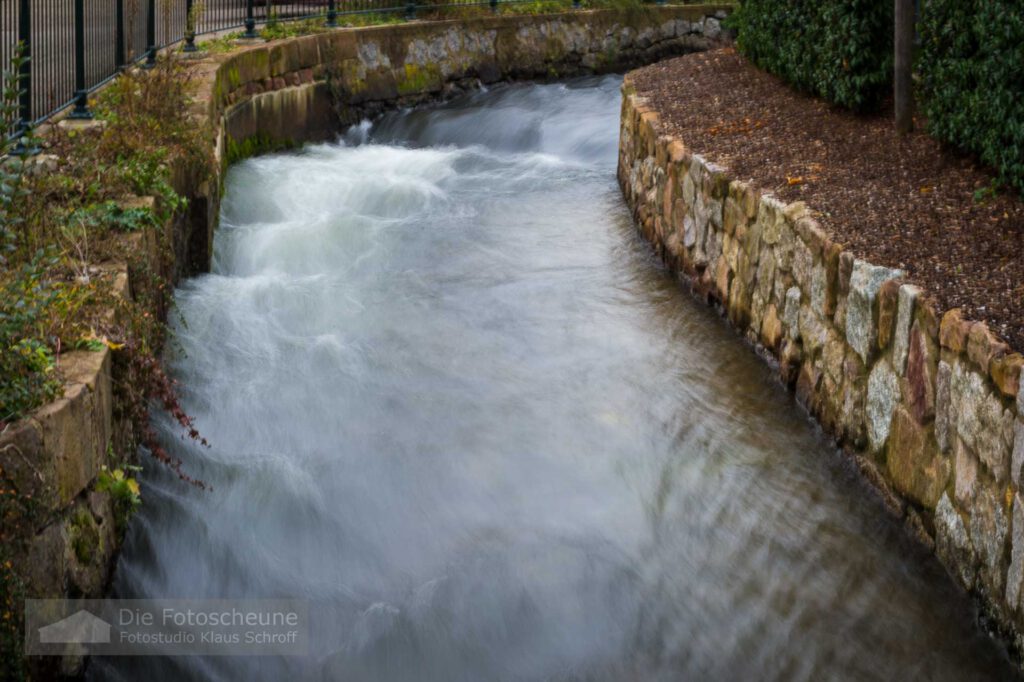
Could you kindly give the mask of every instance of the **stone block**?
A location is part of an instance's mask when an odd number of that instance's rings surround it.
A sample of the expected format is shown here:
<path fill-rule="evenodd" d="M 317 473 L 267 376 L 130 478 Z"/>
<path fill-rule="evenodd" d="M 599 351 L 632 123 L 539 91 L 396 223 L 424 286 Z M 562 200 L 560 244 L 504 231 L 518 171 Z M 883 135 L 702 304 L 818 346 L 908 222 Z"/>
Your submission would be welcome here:
<path fill-rule="evenodd" d="M 846 356 L 846 346 L 844 341 L 833 333 L 826 332 L 826 339 L 823 346 L 823 364 L 826 375 L 831 378 L 834 384 L 838 386 L 842 384 L 844 377 L 844 364 Z M 814 335 L 809 329 L 807 336 L 810 337 Z M 824 329 L 825 326 L 818 324 Z"/>
<path fill-rule="evenodd" d="M 799 323 L 799 317 L 801 298 L 801 290 L 797 287 L 791 287 L 786 291 L 785 298 L 785 303 L 783 315 L 784 331 L 789 338 L 796 340 L 800 338 Z"/>
<path fill-rule="evenodd" d="M 1009 529 L 1009 525 L 1001 498 L 989 488 L 980 488 L 971 511 L 969 528 L 971 540 L 981 564 L 979 577 L 993 595 L 1004 595 L 1005 570 L 1007 561 L 1006 542 Z"/>
<path fill-rule="evenodd" d="M 952 406 L 951 399 L 951 389 L 952 369 L 950 365 L 944 361 L 940 361 L 937 368 L 936 385 L 936 412 L 935 431 L 937 441 L 942 452 L 949 452 L 956 429 L 955 418 L 956 413 Z"/>
<path fill-rule="evenodd" d="M 32 417 L 39 425 L 46 458 L 54 463 L 54 479 L 51 483 L 56 487 L 56 503 L 62 507 L 70 503 L 94 478 L 105 461 L 106 447 L 110 437 L 112 414 L 112 390 L 110 376 L 110 351 L 105 348 L 98 352 L 78 351 L 61 355 L 62 369 L 67 380 L 64 397 L 37 410 Z"/>
<path fill-rule="evenodd" d="M 954 455 L 955 476 L 954 485 L 954 493 L 957 502 L 965 508 L 970 508 L 976 495 L 978 476 L 978 462 L 973 453 L 958 439 Z"/>
<path fill-rule="evenodd" d="M 867 388 L 866 415 L 868 441 L 872 451 L 880 451 L 884 446 L 889 436 L 893 413 L 900 400 L 900 391 L 898 379 L 884 359 L 876 364 L 869 375 Z"/>
<path fill-rule="evenodd" d="M 761 239 L 765 244 L 774 245 L 780 241 L 782 227 L 785 223 L 783 212 L 785 206 L 777 199 L 770 195 L 761 195 L 757 219 L 760 229 Z"/>
<path fill-rule="evenodd" d="M 888 346 L 892 337 L 897 315 L 898 297 L 901 282 L 897 280 L 888 280 L 882 284 L 878 292 L 878 338 L 877 345 L 878 349 L 884 351 Z M 894 355 L 894 370 L 899 374 L 903 373 L 901 368 L 895 361 L 896 359 Z"/>
<path fill-rule="evenodd" d="M 1015 399 L 1021 389 L 1020 380 L 1021 372 L 1024 365 L 1024 356 L 1018 353 L 1012 353 L 993 359 L 989 366 L 989 373 L 994 383 L 1004 396 Z"/>
<path fill-rule="evenodd" d="M 673 164 L 688 166 L 688 153 L 684 144 L 681 140 L 673 139 L 669 143 L 667 149 L 668 156 Z"/>
<path fill-rule="evenodd" d="M 730 288 L 732 273 L 726 259 L 723 255 L 718 260 L 715 279 L 715 287 L 720 301 L 724 303 L 728 303 L 728 295 Z"/>
<path fill-rule="evenodd" d="M 809 247 L 800 240 L 795 240 L 792 256 L 792 270 L 794 278 L 801 289 L 810 295 L 812 288 L 812 273 L 815 266 L 815 259 Z"/>
<path fill-rule="evenodd" d="M 847 299 L 846 322 L 845 326 L 847 339 L 853 349 L 858 352 L 864 362 L 868 365 L 877 348 L 877 319 L 875 313 L 875 302 L 878 292 L 885 281 L 903 276 L 902 271 L 872 265 L 864 261 L 856 260 L 853 267 Z"/>
<path fill-rule="evenodd" d="M 787 340 L 783 345 L 779 358 L 779 366 L 780 378 L 785 385 L 792 386 L 797 379 L 797 375 L 801 367 L 802 353 L 800 345 L 797 341 Z"/>
<path fill-rule="evenodd" d="M 956 353 L 963 352 L 967 347 L 967 340 L 970 329 L 970 323 L 963 321 L 960 308 L 954 308 L 944 313 L 940 326 L 940 343 L 942 347 Z"/>
<path fill-rule="evenodd" d="M 981 322 L 976 322 L 970 326 L 967 349 L 969 358 L 984 372 L 988 373 L 990 365 L 993 361 L 1007 354 L 1009 350 L 1007 345 L 995 337 L 990 331 L 987 325 Z"/>
<path fill-rule="evenodd" d="M 816 355 L 821 348 L 825 345 L 829 337 L 829 330 L 820 320 L 816 314 L 811 310 L 809 306 L 801 306 L 799 316 L 799 331 L 801 340 L 807 353 L 811 355 Z"/>
<path fill-rule="evenodd" d="M 976 555 L 971 538 L 967 531 L 966 525 L 946 493 L 943 493 L 936 507 L 935 515 L 936 537 L 936 552 L 945 565 L 951 569 L 966 589 L 973 589 L 976 581 Z"/>
<path fill-rule="evenodd" d="M 955 411 L 956 431 L 965 444 L 971 448 L 999 483 L 1007 481 L 1011 456 L 1013 435 L 1013 413 L 1003 408 L 1001 400 L 986 385 L 986 381 L 980 374 L 965 367 L 963 363 L 957 363 L 951 376 L 950 391 L 952 406 Z"/>
<path fill-rule="evenodd" d="M 775 280 L 775 265 L 774 258 L 759 258 L 755 279 L 756 279 L 756 290 L 765 302 L 771 301 Z"/>
<path fill-rule="evenodd" d="M 796 384 L 796 396 L 799 402 L 803 405 L 813 414 L 820 417 L 820 407 L 818 403 L 819 387 L 824 373 L 809 359 L 805 357 L 798 374 Z"/>
<path fill-rule="evenodd" d="M 914 418 L 920 423 L 925 423 L 935 417 L 935 387 L 937 371 L 938 349 L 933 347 L 934 343 L 921 332 L 919 325 L 915 322 L 910 334 L 908 358 L 906 365 L 906 381 L 905 400 Z"/>
<path fill-rule="evenodd" d="M 844 381 L 842 385 L 843 399 L 841 411 L 841 422 L 843 429 L 843 437 L 857 448 L 863 448 L 866 444 L 865 416 L 866 378 L 864 366 L 862 362 L 855 352 L 847 348 L 843 366 L 844 376 Z"/>
<path fill-rule="evenodd" d="M 1016 408 L 1018 416 L 1024 420 L 1024 377 L 1022 375 L 1016 401 Z M 1022 370 L 1022 374 L 1024 374 L 1024 370 Z"/>
<path fill-rule="evenodd" d="M 909 337 L 911 325 L 914 321 L 915 305 L 922 291 L 919 287 L 909 284 L 903 284 L 899 289 L 893 343 L 893 363 L 894 371 L 899 375 L 904 374 L 909 348 Z"/>
<path fill-rule="evenodd" d="M 1014 423 L 1014 446 L 1011 461 L 1011 479 L 1014 485 L 1020 488 L 1022 483 L 1022 469 L 1024 469 L 1024 420 L 1018 418 Z"/>
<path fill-rule="evenodd" d="M 940 454 L 927 429 L 919 423 L 900 405 L 893 414 L 890 437 L 888 443 L 886 460 L 889 473 L 895 487 L 907 497 L 928 509 L 934 508 L 948 481 L 950 473 L 950 461 Z"/>
<path fill-rule="evenodd" d="M 1018 493 L 1014 495 L 1011 518 L 1011 559 L 1007 577 L 1006 603 L 1013 612 L 1019 613 L 1021 609 L 1021 598 L 1024 593 L 1024 502 Z"/>
<path fill-rule="evenodd" d="M 780 340 L 782 336 L 782 324 L 778 317 L 775 304 L 769 304 L 763 318 L 761 326 L 761 339 L 764 346 L 774 352 L 778 349 Z"/>
<path fill-rule="evenodd" d="M 732 197 L 728 197 L 725 201 L 724 208 L 723 227 L 727 235 L 731 235 L 735 234 L 737 226 L 745 225 L 747 220 L 745 213 L 738 201 Z"/>

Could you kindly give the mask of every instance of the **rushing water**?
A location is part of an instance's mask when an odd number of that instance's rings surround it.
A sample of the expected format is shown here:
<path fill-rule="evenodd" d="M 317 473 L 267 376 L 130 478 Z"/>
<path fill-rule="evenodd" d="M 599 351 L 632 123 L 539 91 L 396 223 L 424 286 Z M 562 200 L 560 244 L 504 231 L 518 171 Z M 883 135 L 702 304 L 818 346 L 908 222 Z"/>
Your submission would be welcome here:
<path fill-rule="evenodd" d="M 935 561 L 916 549 L 772 377 L 772 372 L 711 312 L 686 296 L 636 235 L 614 180 L 620 80 L 612 77 L 561 84 L 506 87 L 429 110 L 398 113 L 349 132 L 346 142 L 250 160 L 231 169 L 212 274 L 187 281 L 177 293 L 179 351 L 170 359 L 188 411 L 213 447 L 198 448 L 162 419 L 165 441 L 214 492 L 190 489 L 157 464 L 143 474 L 144 505 L 133 521 L 114 585 L 121 597 L 297 597 L 309 599 L 314 620 L 312 655 L 288 658 L 107 659 L 93 662 L 93 679 L 358 680 L 362 681 L 635 680 L 1005 679 L 1012 674 L 1003 654 L 975 625 L 975 613 Z"/>

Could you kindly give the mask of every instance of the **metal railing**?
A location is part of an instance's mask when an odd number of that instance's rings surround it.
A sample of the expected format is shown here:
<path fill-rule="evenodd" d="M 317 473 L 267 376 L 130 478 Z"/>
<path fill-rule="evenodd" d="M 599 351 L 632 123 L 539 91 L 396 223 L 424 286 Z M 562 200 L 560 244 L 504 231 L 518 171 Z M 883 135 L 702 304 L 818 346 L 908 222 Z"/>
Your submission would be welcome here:
<path fill-rule="evenodd" d="M 30 127 L 72 106 L 71 117 L 91 118 L 88 96 L 126 66 L 137 63 L 152 67 L 160 50 L 183 41 L 183 51 L 195 51 L 195 36 L 244 28 L 244 37 L 255 38 L 257 24 L 315 18 L 322 19 L 327 27 L 335 26 L 342 15 L 401 14 L 413 20 L 418 11 L 457 7 L 486 6 L 497 12 L 499 3 L 508 4 L 527 0 L 439 0 L 438 5 L 417 0 L 0 0 L 0 68 L 7 70 L 19 50 L 25 58 L 20 71 L 21 93 L 18 120 L 0 123 L 7 137 L 19 136 Z M 566 0 L 566 5 L 579 8 L 580 0 Z"/>

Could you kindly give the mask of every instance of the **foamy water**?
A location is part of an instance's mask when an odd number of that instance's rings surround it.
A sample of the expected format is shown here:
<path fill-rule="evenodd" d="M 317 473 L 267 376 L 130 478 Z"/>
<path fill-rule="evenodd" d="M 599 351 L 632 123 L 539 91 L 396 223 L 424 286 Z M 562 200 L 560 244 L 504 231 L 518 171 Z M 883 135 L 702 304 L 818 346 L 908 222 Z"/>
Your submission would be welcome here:
<path fill-rule="evenodd" d="M 167 444 L 214 492 L 190 488 L 147 460 L 142 498 L 117 570 L 114 593 L 122 597 L 292 597 L 309 599 L 313 622 L 311 656 L 286 658 L 111 659 L 94 661 L 89 676 L 97 680 L 740 680 L 1006 679 L 1011 673 L 1002 653 L 974 624 L 975 613 L 935 561 L 912 545 L 754 355 L 719 318 L 687 297 L 637 236 L 614 182 L 620 79 L 612 77 L 562 84 L 503 87 L 435 109 L 398 113 L 354 129 L 340 142 L 247 161 L 230 169 L 213 273 L 186 282 L 178 291 L 177 346 L 168 358 L 188 409 L 212 448 L 183 440 L 167 418 L 156 417 Z"/>

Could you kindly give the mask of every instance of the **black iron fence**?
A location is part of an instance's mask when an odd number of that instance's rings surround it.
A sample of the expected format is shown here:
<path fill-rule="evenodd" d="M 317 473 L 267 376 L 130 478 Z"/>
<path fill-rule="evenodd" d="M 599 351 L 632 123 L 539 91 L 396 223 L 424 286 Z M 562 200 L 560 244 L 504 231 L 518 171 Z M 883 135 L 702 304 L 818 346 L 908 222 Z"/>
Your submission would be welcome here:
<path fill-rule="evenodd" d="M 154 64 L 157 51 L 184 40 L 183 50 L 194 50 L 195 35 L 243 29 L 246 37 L 256 37 L 256 25 L 270 22 L 319 18 L 332 27 L 341 15 L 368 14 L 402 14 L 412 19 L 418 10 L 471 6 L 489 6 L 496 11 L 499 0 L 435 0 L 424 5 L 423 0 L 0 0 L 0 68 L 9 69 L 18 51 L 26 58 L 20 68 L 22 94 L 17 120 L 0 123 L 8 137 L 20 135 L 27 128 L 71 106 L 70 117 L 90 118 L 87 94 L 117 74 L 124 67 L 133 63 Z M 580 7 L 580 0 L 566 0 L 567 6 Z M 502 4 L 525 0 L 500 0 Z"/>

